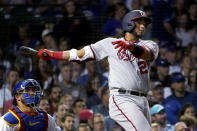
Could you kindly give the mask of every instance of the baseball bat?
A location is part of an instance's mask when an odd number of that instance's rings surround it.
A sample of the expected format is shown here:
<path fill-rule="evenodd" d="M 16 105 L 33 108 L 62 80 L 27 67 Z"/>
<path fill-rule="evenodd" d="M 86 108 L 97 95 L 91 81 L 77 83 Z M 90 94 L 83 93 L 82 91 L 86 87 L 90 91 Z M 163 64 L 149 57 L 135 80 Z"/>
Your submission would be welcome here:
<path fill-rule="evenodd" d="M 36 55 L 37 55 L 38 51 L 32 48 L 25 46 L 21 46 L 20 49 L 21 54 L 29 56 Z M 48 54 L 45 52 L 43 52 L 42 56 L 43 55 L 45 58 Z"/>

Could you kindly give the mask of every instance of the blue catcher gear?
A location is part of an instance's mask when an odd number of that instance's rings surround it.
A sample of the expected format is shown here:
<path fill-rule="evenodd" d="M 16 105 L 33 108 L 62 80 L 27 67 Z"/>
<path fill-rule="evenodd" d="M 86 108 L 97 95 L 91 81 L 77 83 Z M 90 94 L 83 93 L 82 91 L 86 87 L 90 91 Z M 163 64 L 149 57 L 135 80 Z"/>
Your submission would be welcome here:
<path fill-rule="evenodd" d="M 134 29 L 135 25 L 134 20 L 142 18 L 146 21 L 146 24 L 150 24 L 151 23 L 151 19 L 146 16 L 146 13 L 140 10 L 134 10 L 129 12 L 123 17 L 122 24 L 123 31 L 127 31 L 129 32 Z"/>
<path fill-rule="evenodd" d="M 39 102 L 39 100 L 41 96 L 41 88 L 40 84 L 35 80 L 33 79 L 28 79 L 20 82 L 14 87 L 13 92 L 15 94 L 22 94 L 22 98 L 26 105 L 27 104 L 28 106 L 35 107 Z M 34 93 L 30 94 L 30 91 Z"/>

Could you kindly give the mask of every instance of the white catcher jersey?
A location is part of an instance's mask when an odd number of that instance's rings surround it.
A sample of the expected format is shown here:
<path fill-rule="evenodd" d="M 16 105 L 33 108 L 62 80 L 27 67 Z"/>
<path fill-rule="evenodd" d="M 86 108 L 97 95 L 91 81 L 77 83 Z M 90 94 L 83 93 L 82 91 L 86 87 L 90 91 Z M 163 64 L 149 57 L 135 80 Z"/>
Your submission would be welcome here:
<path fill-rule="evenodd" d="M 127 50 L 126 53 L 121 53 L 123 52 L 118 53 L 119 48 L 115 49 L 114 47 L 115 47 L 112 43 L 113 41 L 122 40 L 126 41 L 125 40 L 124 38 L 116 39 L 118 38 L 107 38 L 90 45 L 92 49 L 96 60 L 100 60 L 107 57 L 109 65 L 109 85 L 110 89 L 113 88 L 118 88 L 128 90 L 136 91 L 140 92 L 147 93 L 149 89 L 149 80 L 150 62 L 143 60 L 144 59 L 135 58 L 130 51 Z M 135 44 L 148 48 L 152 51 L 154 55 L 154 59 L 156 59 L 158 55 L 159 50 L 158 45 L 154 42 L 150 40 L 139 40 L 139 42 Z"/>

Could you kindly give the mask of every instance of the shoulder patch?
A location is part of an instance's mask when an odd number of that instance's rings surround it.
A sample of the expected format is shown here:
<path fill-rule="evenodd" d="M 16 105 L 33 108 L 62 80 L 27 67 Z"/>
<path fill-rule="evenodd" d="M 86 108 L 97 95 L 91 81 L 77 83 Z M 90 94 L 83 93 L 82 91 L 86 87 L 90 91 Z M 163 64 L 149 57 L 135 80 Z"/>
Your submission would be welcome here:
<path fill-rule="evenodd" d="M 10 126 L 14 126 L 18 124 L 19 122 L 17 118 L 14 116 L 16 115 L 14 115 L 10 112 L 8 112 L 8 114 L 7 112 L 3 118 L 4 122 L 6 122 L 6 124 L 8 124 Z"/>

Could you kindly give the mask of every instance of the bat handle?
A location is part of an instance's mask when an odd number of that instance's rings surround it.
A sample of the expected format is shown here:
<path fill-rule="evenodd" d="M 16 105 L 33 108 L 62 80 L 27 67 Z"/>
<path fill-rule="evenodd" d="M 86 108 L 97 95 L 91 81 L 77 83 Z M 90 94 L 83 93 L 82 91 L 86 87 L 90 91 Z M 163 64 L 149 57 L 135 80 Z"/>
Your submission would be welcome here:
<path fill-rule="evenodd" d="M 45 51 L 44 53 L 43 51 L 42 56 L 47 57 L 48 55 Z"/>

